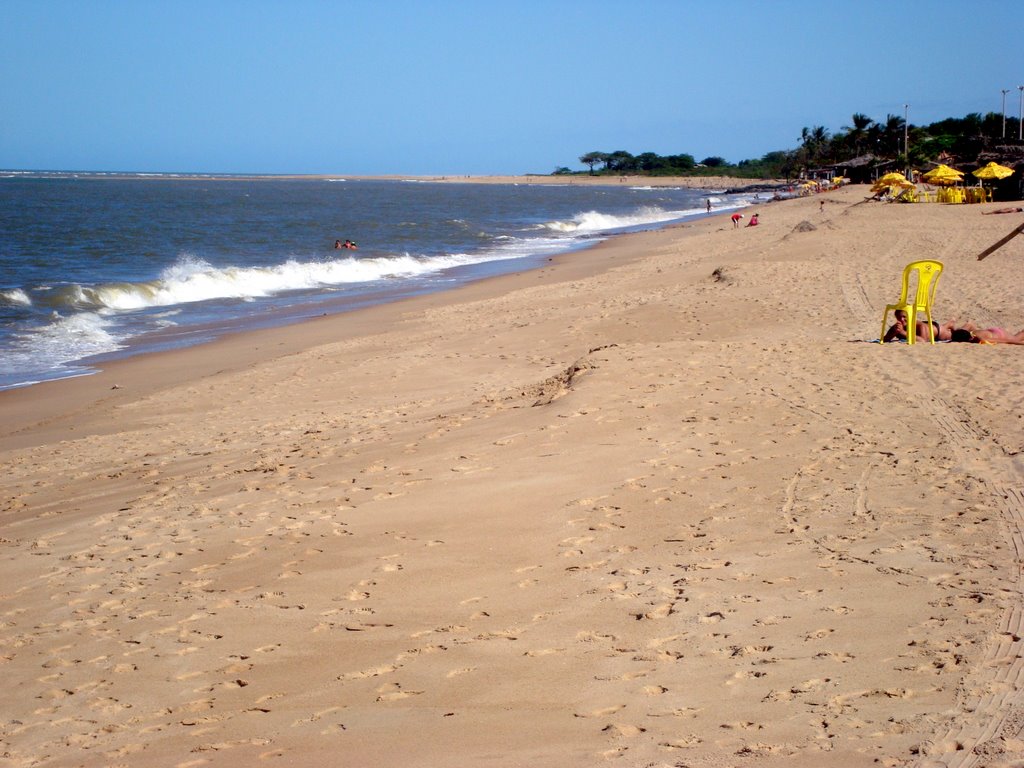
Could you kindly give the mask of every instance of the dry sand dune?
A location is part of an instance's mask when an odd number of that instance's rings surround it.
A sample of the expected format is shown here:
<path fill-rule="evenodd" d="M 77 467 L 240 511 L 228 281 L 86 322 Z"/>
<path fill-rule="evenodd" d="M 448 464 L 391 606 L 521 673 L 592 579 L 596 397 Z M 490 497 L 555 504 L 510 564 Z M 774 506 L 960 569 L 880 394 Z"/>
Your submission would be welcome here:
<path fill-rule="evenodd" d="M 1024 327 L 1023 236 L 982 262 L 974 257 L 1021 219 L 979 215 L 984 206 L 862 204 L 863 188 L 762 206 L 760 227 L 737 230 L 721 219 L 621 238 L 532 272 L 485 282 L 460 291 L 112 365 L 99 376 L 0 395 L 3 501 L 0 537 L 0 663 L 4 684 L 0 745 L 5 765 L 685 766 L 1011 766 L 1023 762 L 1021 550 L 1024 544 L 1023 348 L 959 344 L 876 346 L 882 305 L 895 299 L 902 265 L 924 255 L 944 261 L 937 311 L 984 324 Z"/>

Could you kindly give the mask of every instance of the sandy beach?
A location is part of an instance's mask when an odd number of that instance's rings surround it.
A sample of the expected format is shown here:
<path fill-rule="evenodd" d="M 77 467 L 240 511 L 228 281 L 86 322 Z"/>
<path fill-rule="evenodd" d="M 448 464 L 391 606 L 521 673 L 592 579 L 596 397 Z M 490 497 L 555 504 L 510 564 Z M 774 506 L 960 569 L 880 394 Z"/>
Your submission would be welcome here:
<path fill-rule="evenodd" d="M 1001 204 L 949 206 L 867 203 L 865 186 L 759 206 L 760 227 L 735 229 L 725 216 L 620 238 L 551 261 L 547 267 L 393 304 L 110 364 L 98 375 L 0 393 L 0 669 L 3 679 L 0 755 L 5 766 L 533 766 L 787 766 L 1020 766 L 1024 760 L 1024 598 L 1020 567 L 1024 546 L 1024 349 L 1012 346 L 872 344 L 906 262 L 932 256 L 945 264 L 936 299 L 937 315 L 1017 330 L 1024 326 L 1023 235 L 980 262 L 975 256 L 1023 222 L 1021 215 L 982 216 Z"/>

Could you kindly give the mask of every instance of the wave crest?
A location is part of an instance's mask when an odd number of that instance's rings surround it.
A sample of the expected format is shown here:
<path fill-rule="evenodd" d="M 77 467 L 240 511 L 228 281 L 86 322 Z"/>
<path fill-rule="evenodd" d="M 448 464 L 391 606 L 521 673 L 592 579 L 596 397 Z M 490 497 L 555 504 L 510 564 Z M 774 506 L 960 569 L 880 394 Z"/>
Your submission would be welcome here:
<path fill-rule="evenodd" d="M 294 291 L 324 288 L 391 278 L 412 277 L 485 260 L 464 254 L 422 257 L 405 254 L 400 256 L 359 258 L 349 257 L 319 262 L 287 261 L 281 264 L 263 267 L 216 267 L 205 261 L 191 256 L 182 257 L 152 281 L 107 283 L 90 286 L 74 284 L 53 291 L 47 298 L 47 303 L 55 307 L 73 307 L 81 309 L 127 311 L 221 299 L 246 300 Z"/>
<path fill-rule="evenodd" d="M 0 304 L 15 306 L 31 306 L 32 302 L 29 296 L 24 290 L 16 288 L 17 289 L 8 289 L 0 290 Z"/>
<path fill-rule="evenodd" d="M 581 234 L 594 233 L 668 221 L 681 218 L 700 211 L 696 209 L 689 211 L 668 211 L 660 207 L 653 206 L 641 208 L 631 214 L 621 215 L 606 214 L 595 211 L 581 212 L 568 221 L 554 221 L 546 223 L 543 227 L 557 232 Z"/>

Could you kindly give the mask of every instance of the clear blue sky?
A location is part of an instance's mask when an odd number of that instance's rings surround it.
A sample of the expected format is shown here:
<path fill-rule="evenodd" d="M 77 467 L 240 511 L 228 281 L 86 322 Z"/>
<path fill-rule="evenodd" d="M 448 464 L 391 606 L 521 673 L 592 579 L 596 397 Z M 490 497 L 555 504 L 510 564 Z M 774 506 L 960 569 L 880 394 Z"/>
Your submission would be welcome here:
<path fill-rule="evenodd" d="M 1007 88 L 1007 114 L 1017 116 L 1024 61 L 1020 0 L 775 0 L 751 1 L 586 0 L 337 0 L 0 0 L 0 168 L 23 169 L 370 174 L 465 174 L 549 172 L 562 165 L 579 170 L 578 156 L 594 150 L 723 156 L 733 162 L 796 146 L 803 126 L 823 125 L 832 132 L 848 124 L 854 111 L 881 121 L 908 105 L 911 124 L 1001 110 L 1001 89 Z"/>

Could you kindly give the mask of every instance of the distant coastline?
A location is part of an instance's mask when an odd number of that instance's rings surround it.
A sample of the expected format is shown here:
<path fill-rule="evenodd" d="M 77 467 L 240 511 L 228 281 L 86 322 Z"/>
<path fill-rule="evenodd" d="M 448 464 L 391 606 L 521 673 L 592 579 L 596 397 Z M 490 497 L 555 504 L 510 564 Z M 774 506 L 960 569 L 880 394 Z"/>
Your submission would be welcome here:
<path fill-rule="evenodd" d="M 0 178 L 40 178 L 127 179 L 234 181 L 285 180 L 332 181 L 402 181 L 427 183 L 566 185 L 676 187 L 695 189 L 739 189 L 784 184 L 784 180 L 765 180 L 723 176 L 654 177 L 634 175 L 611 176 L 522 174 L 516 175 L 411 175 L 392 174 L 374 175 L 350 174 L 250 174 L 153 172 L 56 171 L 50 170 L 0 170 Z"/>

